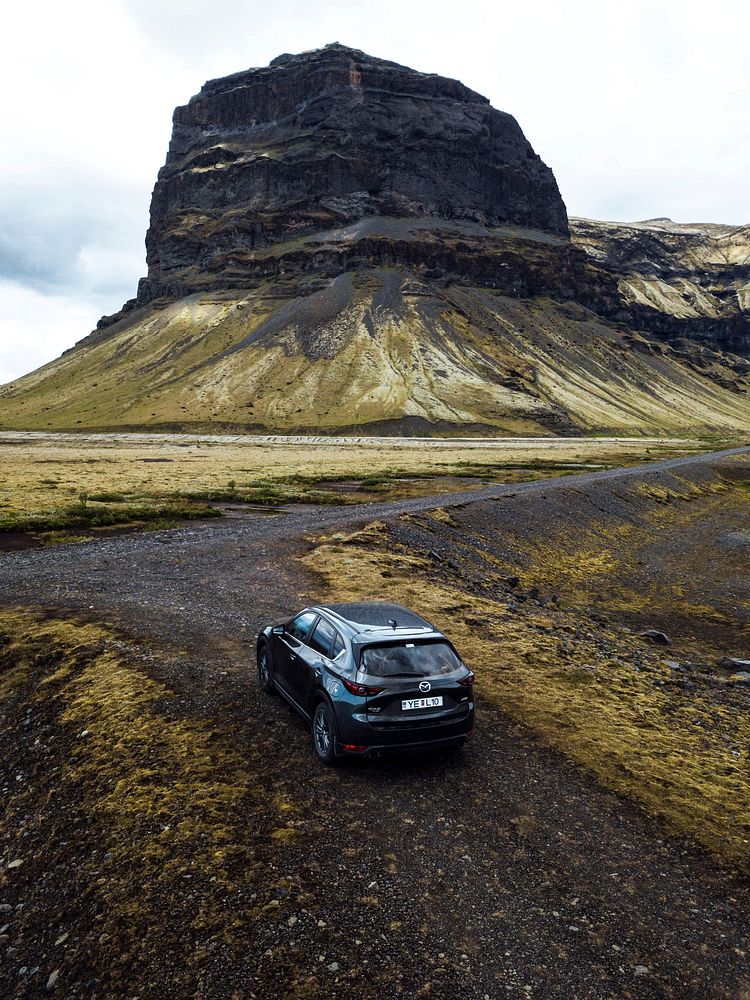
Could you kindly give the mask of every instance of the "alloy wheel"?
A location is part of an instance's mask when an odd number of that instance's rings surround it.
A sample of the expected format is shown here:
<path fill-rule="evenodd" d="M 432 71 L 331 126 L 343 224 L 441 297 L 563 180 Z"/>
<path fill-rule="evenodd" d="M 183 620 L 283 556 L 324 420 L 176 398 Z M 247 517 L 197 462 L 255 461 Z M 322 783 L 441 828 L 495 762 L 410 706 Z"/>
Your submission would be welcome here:
<path fill-rule="evenodd" d="M 261 652 L 259 659 L 259 672 L 261 683 L 264 687 L 269 685 L 270 681 L 270 669 L 267 650 L 263 649 Z"/>
<path fill-rule="evenodd" d="M 316 748 L 319 756 L 323 759 L 328 757 L 331 741 L 331 734 L 328 716 L 324 706 L 321 706 L 316 710 L 314 724 L 314 736 Z"/>

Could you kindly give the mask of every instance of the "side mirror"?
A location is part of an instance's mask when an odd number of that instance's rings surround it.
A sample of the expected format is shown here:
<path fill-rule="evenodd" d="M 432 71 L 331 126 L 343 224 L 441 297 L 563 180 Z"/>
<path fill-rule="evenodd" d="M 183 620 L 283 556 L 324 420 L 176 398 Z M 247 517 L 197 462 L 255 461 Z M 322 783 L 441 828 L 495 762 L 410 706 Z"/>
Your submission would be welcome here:
<path fill-rule="evenodd" d="M 273 635 L 283 635 L 285 631 L 284 626 L 280 625 L 273 627 L 271 631 Z"/>

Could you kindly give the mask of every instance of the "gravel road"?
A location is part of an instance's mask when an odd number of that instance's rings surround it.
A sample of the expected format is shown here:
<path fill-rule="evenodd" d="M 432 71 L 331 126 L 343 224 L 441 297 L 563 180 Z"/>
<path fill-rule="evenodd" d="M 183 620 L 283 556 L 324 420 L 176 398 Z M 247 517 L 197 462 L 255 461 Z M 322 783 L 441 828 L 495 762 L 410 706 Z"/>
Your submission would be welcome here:
<path fill-rule="evenodd" d="M 549 491 L 611 481 L 623 481 L 674 470 L 731 455 L 750 452 L 750 448 L 738 448 L 710 454 L 677 458 L 624 469 L 607 470 L 521 484 L 492 486 L 462 493 L 343 507 L 325 506 L 279 516 L 220 522 L 212 521 L 192 528 L 121 536 L 100 541 L 48 549 L 7 553 L 0 558 L 0 603 L 39 603 L 47 606 L 95 610 L 143 630 L 156 626 L 163 635 L 167 622 L 176 635 L 199 628 L 207 633 L 219 631 L 224 638 L 291 611 L 306 588 L 285 578 L 294 568 L 285 565 L 284 555 L 306 537 L 400 515 L 502 497 L 543 495 Z"/>

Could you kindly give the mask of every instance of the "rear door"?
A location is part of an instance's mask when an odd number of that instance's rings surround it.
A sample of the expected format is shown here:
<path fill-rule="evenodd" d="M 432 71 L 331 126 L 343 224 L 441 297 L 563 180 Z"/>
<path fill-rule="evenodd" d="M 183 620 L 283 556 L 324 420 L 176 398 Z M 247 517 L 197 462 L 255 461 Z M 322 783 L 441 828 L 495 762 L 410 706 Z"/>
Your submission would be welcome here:
<path fill-rule="evenodd" d="M 278 641 L 274 650 L 274 667 L 277 681 L 286 692 L 296 699 L 294 692 L 294 680 L 299 672 L 299 656 L 305 640 L 317 618 L 317 613 L 310 611 L 306 611 L 297 616 L 285 626 L 284 633 L 277 637 Z"/>
<path fill-rule="evenodd" d="M 321 616 L 300 649 L 294 665 L 296 669 L 290 673 L 294 687 L 291 693 L 302 706 L 309 710 L 312 692 L 321 681 L 323 669 L 330 661 L 332 650 L 337 633 L 333 625 Z"/>

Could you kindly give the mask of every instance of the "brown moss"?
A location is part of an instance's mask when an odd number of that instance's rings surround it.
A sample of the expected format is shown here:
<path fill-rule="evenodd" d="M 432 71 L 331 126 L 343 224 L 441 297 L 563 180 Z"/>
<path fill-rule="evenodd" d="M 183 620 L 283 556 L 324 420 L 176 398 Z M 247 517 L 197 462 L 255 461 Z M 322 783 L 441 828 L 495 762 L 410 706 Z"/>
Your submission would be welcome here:
<path fill-rule="evenodd" d="M 61 680 L 67 677 L 75 664 L 100 645 L 102 634 L 97 628 L 87 625 L 78 626 L 52 619 L 46 619 L 26 609 L 5 609 L 0 617 L 0 704 L 23 693 L 38 672 L 43 671 L 44 675 L 39 683 L 43 686 L 53 679 Z"/>
<path fill-rule="evenodd" d="M 165 437 L 148 441 L 103 441 L 80 435 L 68 439 L 52 436 L 26 440 L 0 439 L 0 531 L 45 531 L 50 545 L 72 541 L 71 527 L 91 535 L 92 526 L 133 522 L 157 524 L 216 513 L 201 501 L 278 505 L 301 502 L 337 503 L 392 499 L 469 489 L 487 479 L 504 482 L 539 478 L 591 465 L 628 464 L 642 461 L 647 450 L 662 458 L 696 449 L 698 443 L 673 441 L 649 442 L 583 439 L 473 444 L 459 443 L 428 448 L 407 440 L 359 445 L 317 443 L 275 444 L 267 442 L 178 441 Z"/>
<path fill-rule="evenodd" d="M 143 877 L 169 877 L 173 868 L 184 871 L 188 857 L 193 863 L 208 867 L 220 878 L 226 877 L 221 850 L 235 845 L 236 833 L 229 818 L 241 802 L 248 779 L 242 761 L 230 743 L 199 722 L 166 719 L 154 707 L 170 694 L 164 687 L 123 663 L 115 652 L 105 651 L 63 688 L 57 697 L 65 702 L 60 720 L 79 728 L 85 728 L 89 734 L 76 753 L 70 777 L 90 791 L 92 812 L 110 834 L 113 853 L 129 863 L 137 863 Z"/>

